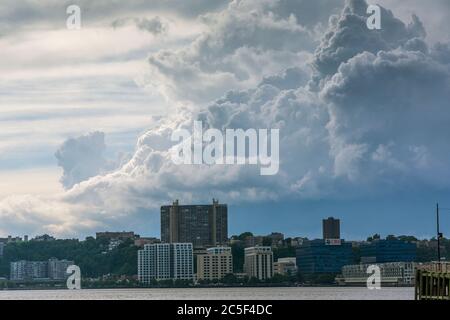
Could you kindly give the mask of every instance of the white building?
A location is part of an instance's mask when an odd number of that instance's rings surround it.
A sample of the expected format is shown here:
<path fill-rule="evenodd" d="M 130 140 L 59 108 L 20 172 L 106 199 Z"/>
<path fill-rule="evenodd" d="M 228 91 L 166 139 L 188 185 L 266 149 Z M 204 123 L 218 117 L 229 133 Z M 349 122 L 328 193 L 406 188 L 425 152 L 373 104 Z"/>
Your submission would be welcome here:
<path fill-rule="evenodd" d="M 254 277 L 260 280 L 268 279 L 273 277 L 273 253 L 271 247 L 263 246 L 256 246 L 256 247 L 245 248 L 245 255 L 244 272 L 250 277 Z"/>
<path fill-rule="evenodd" d="M 227 275 L 233 273 L 233 262 L 231 248 L 229 247 L 215 247 L 211 248 L 208 248 L 206 254 L 202 254 L 197 256 L 197 280 L 218 280 L 222 279 Z"/>
<path fill-rule="evenodd" d="M 274 274 L 287 275 L 296 275 L 297 273 L 296 257 L 289 257 L 287 258 L 279 258 L 274 264 Z"/>
<path fill-rule="evenodd" d="M 381 278 L 380 276 L 381 285 L 394 286 L 403 286 L 413 285 L 415 282 L 415 277 L 416 263 L 412 262 L 390 262 L 392 263 L 369 264 L 346 265 L 342 269 L 342 275 L 335 279 L 342 285 L 366 285 L 368 277 L 374 273 L 368 273 L 368 267 L 374 265 L 380 267 Z"/>
<path fill-rule="evenodd" d="M 193 248 L 191 243 L 164 243 L 162 244 L 149 244 L 145 245 L 143 250 L 138 250 L 138 278 L 140 282 L 150 284 L 153 279 L 158 281 L 171 279 L 192 280 L 193 278 Z"/>

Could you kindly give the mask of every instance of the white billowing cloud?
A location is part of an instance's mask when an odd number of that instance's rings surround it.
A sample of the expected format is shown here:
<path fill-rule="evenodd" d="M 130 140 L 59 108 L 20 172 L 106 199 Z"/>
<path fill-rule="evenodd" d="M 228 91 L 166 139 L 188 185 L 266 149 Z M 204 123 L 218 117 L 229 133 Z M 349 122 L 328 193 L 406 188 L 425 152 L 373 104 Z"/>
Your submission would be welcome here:
<path fill-rule="evenodd" d="M 70 189 L 76 184 L 103 173 L 108 170 L 112 169 L 113 164 L 105 159 L 104 155 L 106 147 L 105 142 L 105 137 L 103 132 L 93 132 L 86 135 L 75 138 L 70 138 L 63 143 L 56 152 L 55 155 L 58 161 L 58 165 L 63 169 L 63 174 L 60 181 L 66 189 Z"/>
<path fill-rule="evenodd" d="M 418 178 L 420 182 L 442 185 L 447 185 L 450 172 L 446 164 L 450 154 L 446 137 L 450 134 L 448 126 L 450 119 L 450 108 L 448 102 L 450 98 L 450 74 L 449 65 L 442 64 L 420 51 L 407 51 L 399 49 L 388 52 L 382 50 L 375 55 L 367 52 L 359 54 L 340 66 L 338 71 L 326 84 L 321 93 L 330 104 L 330 113 L 332 120 L 328 125 L 332 146 L 332 152 L 337 156 L 344 153 L 352 156 L 353 165 L 348 167 L 351 173 L 355 167 L 360 169 L 359 175 L 367 176 L 367 172 L 378 173 L 391 169 L 402 175 Z M 348 148 L 357 148 L 358 151 L 348 153 Z"/>
<path fill-rule="evenodd" d="M 368 30 L 366 22 L 368 17 L 366 12 L 367 8 L 367 2 L 359 0 L 347 0 L 347 4 L 340 15 L 335 15 L 330 18 L 330 23 L 329 28 L 315 52 L 313 66 L 320 79 L 335 73 L 340 65 L 359 53 L 366 52 L 376 53 L 381 50 L 392 50 L 404 45 L 417 38 L 421 39 L 425 37 L 425 31 L 422 24 L 416 15 L 412 16 L 412 22 L 406 25 L 400 20 L 395 17 L 391 11 L 381 7 L 381 16 L 382 30 Z"/>
<path fill-rule="evenodd" d="M 303 7 L 309 7 L 305 2 L 287 1 L 234 0 L 224 11 L 203 15 L 202 20 L 209 28 L 187 47 L 174 51 L 162 50 L 149 56 L 149 62 L 152 69 L 150 84 L 156 87 L 167 96 L 176 100 L 204 103 L 219 97 L 225 92 L 232 89 L 244 89 L 254 87 L 265 77 L 280 72 L 292 66 L 304 67 L 310 58 L 310 53 L 315 45 L 315 30 L 304 26 L 294 13 L 286 11 L 287 8 L 298 6 Z"/>
<path fill-rule="evenodd" d="M 450 188 L 450 170 L 445 165 L 450 157 L 449 97 L 450 75 L 448 44 L 427 45 L 424 40 L 424 28 L 416 17 L 407 25 L 384 9 L 386 31 L 371 31 L 365 28 L 365 0 L 350 0 L 339 16 L 334 16 L 314 55 L 314 76 L 306 69 L 300 56 L 305 55 L 303 46 L 293 40 L 310 36 L 310 31 L 299 23 L 295 16 L 275 14 L 278 4 L 287 2 L 249 1 L 235 1 L 223 12 L 206 17 L 211 25 L 211 30 L 180 51 L 159 53 L 150 57 L 155 83 L 172 96 L 201 103 L 222 92 L 221 97 L 207 104 L 206 108 L 182 109 L 163 119 L 139 138 L 134 156 L 118 170 L 82 181 L 66 192 L 51 199 L 8 198 L 0 203 L 0 217 L 6 224 L 18 229 L 21 223 L 27 223 L 27 228 L 53 229 L 62 235 L 83 232 L 99 226 L 116 226 L 125 221 L 134 221 L 141 210 L 156 210 L 161 204 L 177 198 L 184 202 L 208 201 L 215 196 L 226 202 L 235 202 L 293 198 L 297 199 L 353 197 L 368 193 L 372 194 L 424 187 L 428 189 Z M 258 166 L 197 165 L 176 165 L 170 160 L 171 133 L 178 128 L 192 128 L 193 120 L 202 120 L 206 126 L 223 130 L 227 128 L 280 128 L 280 172 L 275 176 L 260 176 Z M 54 210 L 46 211 L 52 202 L 66 216 L 56 219 L 46 216 Z M 276 57 L 286 59 L 273 62 Z M 77 225 L 74 220 L 86 222 Z M 16 216 L 22 219 L 10 221 Z"/>

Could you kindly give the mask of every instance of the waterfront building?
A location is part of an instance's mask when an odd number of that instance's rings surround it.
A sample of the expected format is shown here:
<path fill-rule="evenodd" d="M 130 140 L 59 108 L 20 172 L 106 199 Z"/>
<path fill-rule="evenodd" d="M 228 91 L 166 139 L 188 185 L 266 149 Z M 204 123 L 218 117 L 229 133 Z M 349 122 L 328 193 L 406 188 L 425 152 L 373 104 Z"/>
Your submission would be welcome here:
<path fill-rule="evenodd" d="M 360 246 L 361 258 L 361 262 L 366 263 L 382 263 L 403 261 L 404 262 L 412 262 L 416 260 L 416 253 L 417 249 L 416 244 L 395 239 L 387 240 L 382 240 L 378 239 L 367 243 L 362 243 Z"/>
<path fill-rule="evenodd" d="M 343 240 L 338 240 L 330 242 L 319 238 L 318 240 L 306 241 L 300 246 L 296 250 L 297 266 L 300 273 L 307 275 L 313 274 L 336 273 L 340 273 L 343 266 L 353 263 L 352 244 Z"/>
<path fill-rule="evenodd" d="M 26 266 L 27 268 L 27 261 L 23 260 L 19 261 L 13 262 L 10 263 L 10 280 L 15 281 L 21 280 L 25 280 L 27 275 Z"/>
<path fill-rule="evenodd" d="M 249 277 L 253 277 L 262 280 L 268 279 L 273 277 L 273 253 L 271 247 L 263 246 L 257 246 L 255 247 L 245 248 L 245 256 L 244 271 Z"/>
<path fill-rule="evenodd" d="M 323 239 L 340 239 L 340 221 L 339 219 L 335 219 L 332 217 L 325 219 L 324 218 L 322 222 L 323 226 Z"/>
<path fill-rule="evenodd" d="M 366 286 L 368 277 L 373 274 L 367 271 L 369 267 L 375 265 L 380 268 L 380 276 L 381 286 L 405 286 L 414 285 L 415 281 L 415 273 L 417 264 L 412 262 L 388 262 L 390 263 L 364 264 L 345 265 L 342 269 L 342 274 L 336 278 L 337 282 L 342 285 L 359 286 Z"/>
<path fill-rule="evenodd" d="M 287 275 L 296 275 L 297 273 L 296 257 L 288 257 L 286 258 L 279 258 L 276 263 L 275 261 L 274 264 L 274 274 Z"/>
<path fill-rule="evenodd" d="M 178 199 L 170 206 L 161 206 L 161 241 L 165 243 L 192 243 L 194 247 L 211 247 L 219 245 L 226 245 L 228 241 L 228 213 L 226 204 L 221 204 L 216 200 L 213 199 L 213 205 L 179 205 Z"/>
<path fill-rule="evenodd" d="M 64 260 L 60 260 L 53 258 L 45 261 L 30 261 L 24 260 L 12 262 L 10 264 L 10 280 L 16 281 L 35 280 L 40 280 L 44 279 L 51 280 L 62 280 L 66 279 L 68 275 L 66 273 L 67 267 L 74 264 L 74 261 Z"/>
<path fill-rule="evenodd" d="M 70 275 L 66 273 L 69 266 L 74 265 L 74 261 L 66 260 L 67 259 L 59 260 L 55 258 L 52 258 L 48 260 L 48 277 L 53 280 L 65 280 Z"/>
<path fill-rule="evenodd" d="M 207 249 L 207 254 L 201 254 L 197 256 L 197 280 L 218 280 L 222 279 L 227 275 L 233 273 L 233 261 L 231 249 L 230 247 L 213 247 Z"/>
<path fill-rule="evenodd" d="M 150 284 L 152 280 L 167 280 L 172 279 L 189 280 L 193 280 L 193 248 L 191 243 L 161 243 L 157 244 L 148 244 L 144 245 L 144 249 L 138 251 L 138 277 L 139 281 L 146 284 Z"/>

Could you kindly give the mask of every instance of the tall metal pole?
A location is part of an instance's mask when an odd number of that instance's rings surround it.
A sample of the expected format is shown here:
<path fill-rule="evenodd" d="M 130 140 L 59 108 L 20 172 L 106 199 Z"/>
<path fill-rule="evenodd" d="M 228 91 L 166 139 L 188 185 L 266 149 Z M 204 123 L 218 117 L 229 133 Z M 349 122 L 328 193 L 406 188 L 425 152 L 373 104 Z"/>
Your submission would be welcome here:
<path fill-rule="evenodd" d="M 439 205 L 437 202 L 436 209 L 437 229 L 437 237 L 438 255 L 438 262 L 442 261 L 441 260 L 440 245 L 440 236 L 439 219 Z"/>

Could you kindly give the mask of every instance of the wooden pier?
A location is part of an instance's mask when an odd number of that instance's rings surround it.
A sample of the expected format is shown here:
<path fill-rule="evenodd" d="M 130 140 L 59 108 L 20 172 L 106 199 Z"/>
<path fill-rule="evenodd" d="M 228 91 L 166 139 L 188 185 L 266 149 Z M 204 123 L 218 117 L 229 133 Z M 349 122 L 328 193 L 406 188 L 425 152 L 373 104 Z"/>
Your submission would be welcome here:
<path fill-rule="evenodd" d="M 436 262 L 434 263 L 421 265 L 417 267 L 416 271 L 415 286 L 415 300 L 450 300 L 450 262 L 442 262 L 440 263 Z"/>

